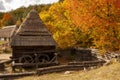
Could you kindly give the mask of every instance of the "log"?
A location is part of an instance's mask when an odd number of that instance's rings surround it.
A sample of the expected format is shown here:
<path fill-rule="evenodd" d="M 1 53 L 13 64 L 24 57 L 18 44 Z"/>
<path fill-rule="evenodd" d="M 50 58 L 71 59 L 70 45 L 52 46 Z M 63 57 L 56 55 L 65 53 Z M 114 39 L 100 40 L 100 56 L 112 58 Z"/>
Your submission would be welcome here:
<path fill-rule="evenodd" d="M 37 74 L 40 75 L 48 73 L 59 72 L 67 71 L 78 70 L 83 70 L 84 68 L 84 66 L 80 65 L 61 65 L 59 66 L 54 66 L 50 67 L 42 68 L 37 69 Z"/>
<path fill-rule="evenodd" d="M 18 66 L 25 67 L 31 67 L 38 66 L 42 67 L 47 66 L 53 66 L 59 64 L 55 62 L 51 62 L 53 63 L 15 63 L 11 66 L 14 67 L 20 67 Z"/>
<path fill-rule="evenodd" d="M 11 60 L 1 60 L 0 63 L 0 65 L 6 63 L 11 63 L 13 61 Z"/>
<path fill-rule="evenodd" d="M 0 74 L 0 80 L 1 78 L 4 79 L 13 78 L 17 77 L 21 77 L 26 76 L 35 75 L 37 73 L 35 72 L 26 72 L 22 73 L 18 73 L 6 74 Z"/>
<path fill-rule="evenodd" d="M 58 65 L 60 63 L 53 62 L 51 63 L 16 63 L 12 64 L 12 71 L 15 72 L 16 70 L 17 67 L 21 73 L 22 72 L 22 68 L 29 67 L 37 68 L 40 67 L 45 67 Z"/>
<path fill-rule="evenodd" d="M 69 62 L 68 65 L 82 65 L 86 67 L 87 66 L 93 66 L 102 65 L 106 62 L 104 61 L 85 61 L 81 62 Z"/>
<path fill-rule="evenodd" d="M 0 63 L 0 71 L 4 71 L 5 67 L 5 65 L 3 64 L 7 63 L 11 63 L 13 61 L 11 60 L 1 60 Z"/>

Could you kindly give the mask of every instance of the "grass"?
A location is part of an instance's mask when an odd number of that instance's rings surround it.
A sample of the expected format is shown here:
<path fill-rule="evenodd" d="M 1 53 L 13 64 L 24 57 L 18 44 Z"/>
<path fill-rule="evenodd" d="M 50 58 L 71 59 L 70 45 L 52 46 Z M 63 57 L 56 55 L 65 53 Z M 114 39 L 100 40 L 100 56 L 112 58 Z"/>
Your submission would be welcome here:
<path fill-rule="evenodd" d="M 4 41 L 0 41 L 0 45 L 1 45 L 3 44 L 8 42 Z"/>
<path fill-rule="evenodd" d="M 47 74 L 40 76 L 32 76 L 16 79 L 14 80 L 120 80 L 120 63 L 115 63 L 113 64 L 108 66 L 104 66 L 100 68 L 91 70 L 89 71 L 76 71 L 72 72 L 69 74 L 64 74 L 64 72 L 60 73 L 55 73 Z"/>

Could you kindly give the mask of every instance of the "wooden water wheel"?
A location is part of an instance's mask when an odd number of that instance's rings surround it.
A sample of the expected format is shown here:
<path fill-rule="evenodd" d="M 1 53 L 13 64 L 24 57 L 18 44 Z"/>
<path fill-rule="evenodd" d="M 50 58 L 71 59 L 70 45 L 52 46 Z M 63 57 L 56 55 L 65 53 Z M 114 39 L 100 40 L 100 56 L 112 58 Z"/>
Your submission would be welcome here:
<path fill-rule="evenodd" d="M 45 63 L 49 62 L 50 59 L 48 55 L 46 54 L 39 54 L 38 57 L 38 63 Z"/>
<path fill-rule="evenodd" d="M 33 63 L 34 61 L 32 57 L 33 56 L 27 55 L 23 55 L 23 56 L 19 58 L 19 62 L 22 63 Z"/>

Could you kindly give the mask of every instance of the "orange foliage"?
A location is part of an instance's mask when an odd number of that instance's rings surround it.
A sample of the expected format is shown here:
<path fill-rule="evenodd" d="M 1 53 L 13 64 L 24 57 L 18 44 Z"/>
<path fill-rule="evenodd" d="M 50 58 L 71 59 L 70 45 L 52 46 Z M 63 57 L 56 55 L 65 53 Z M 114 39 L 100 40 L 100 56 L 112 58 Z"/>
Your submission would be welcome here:
<path fill-rule="evenodd" d="M 57 42 L 60 48 L 65 48 L 74 46 L 87 47 L 92 47 L 97 48 L 103 50 L 110 51 L 120 50 L 120 45 L 117 44 L 120 44 L 120 9 L 119 11 L 120 6 L 117 4 L 120 4 L 120 1 L 118 0 L 64 0 L 64 1 L 57 4 L 53 4 L 49 9 L 49 11 L 46 11 L 43 15 L 42 17 L 45 22 L 47 23 L 48 27 L 48 29 L 52 32 L 53 36 Z"/>
<path fill-rule="evenodd" d="M 115 0 L 114 4 L 116 8 L 120 8 L 120 0 Z"/>
<path fill-rule="evenodd" d="M 11 18 L 12 17 L 9 13 L 5 13 L 3 16 L 3 19 L 1 20 L 7 20 Z"/>
<path fill-rule="evenodd" d="M 120 14 L 119 16 L 120 11 L 115 8 L 115 7 L 120 8 L 120 1 L 118 0 L 91 0 L 93 1 L 89 0 L 65 0 L 64 4 L 65 4 L 66 9 L 68 9 L 71 14 L 70 16 L 71 16 L 73 20 L 77 27 L 79 27 L 79 29 L 85 34 L 83 35 L 88 34 L 89 34 L 89 37 L 93 38 L 93 45 L 97 46 L 96 47 L 96 48 L 108 50 L 120 50 L 118 45 L 120 41 L 120 37 L 117 35 L 120 35 L 120 28 L 117 27 L 120 26 L 118 23 L 118 22 L 120 19 Z"/>
<path fill-rule="evenodd" d="M 2 21 L 1 19 L 2 26 L 6 26 L 15 24 L 15 21 L 12 15 L 8 13 L 5 13 L 3 16 Z"/>

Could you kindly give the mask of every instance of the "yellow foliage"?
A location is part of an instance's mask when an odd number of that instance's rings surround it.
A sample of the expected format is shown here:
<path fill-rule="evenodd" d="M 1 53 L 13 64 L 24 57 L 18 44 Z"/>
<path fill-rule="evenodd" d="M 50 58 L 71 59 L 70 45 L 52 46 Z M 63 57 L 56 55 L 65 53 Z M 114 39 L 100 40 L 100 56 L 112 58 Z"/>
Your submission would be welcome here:
<path fill-rule="evenodd" d="M 74 0 L 64 0 L 63 2 L 52 4 L 48 11 L 44 11 L 40 13 L 40 15 L 43 21 L 44 21 L 48 28 L 52 33 L 54 38 L 58 44 L 58 45 L 60 48 L 64 48 L 76 46 L 87 47 L 94 47 L 102 50 L 102 53 L 106 51 L 111 51 L 120 50 L 120 26 L 120 10 L 117 8 L 116 7 L 114 0 Z"/>

